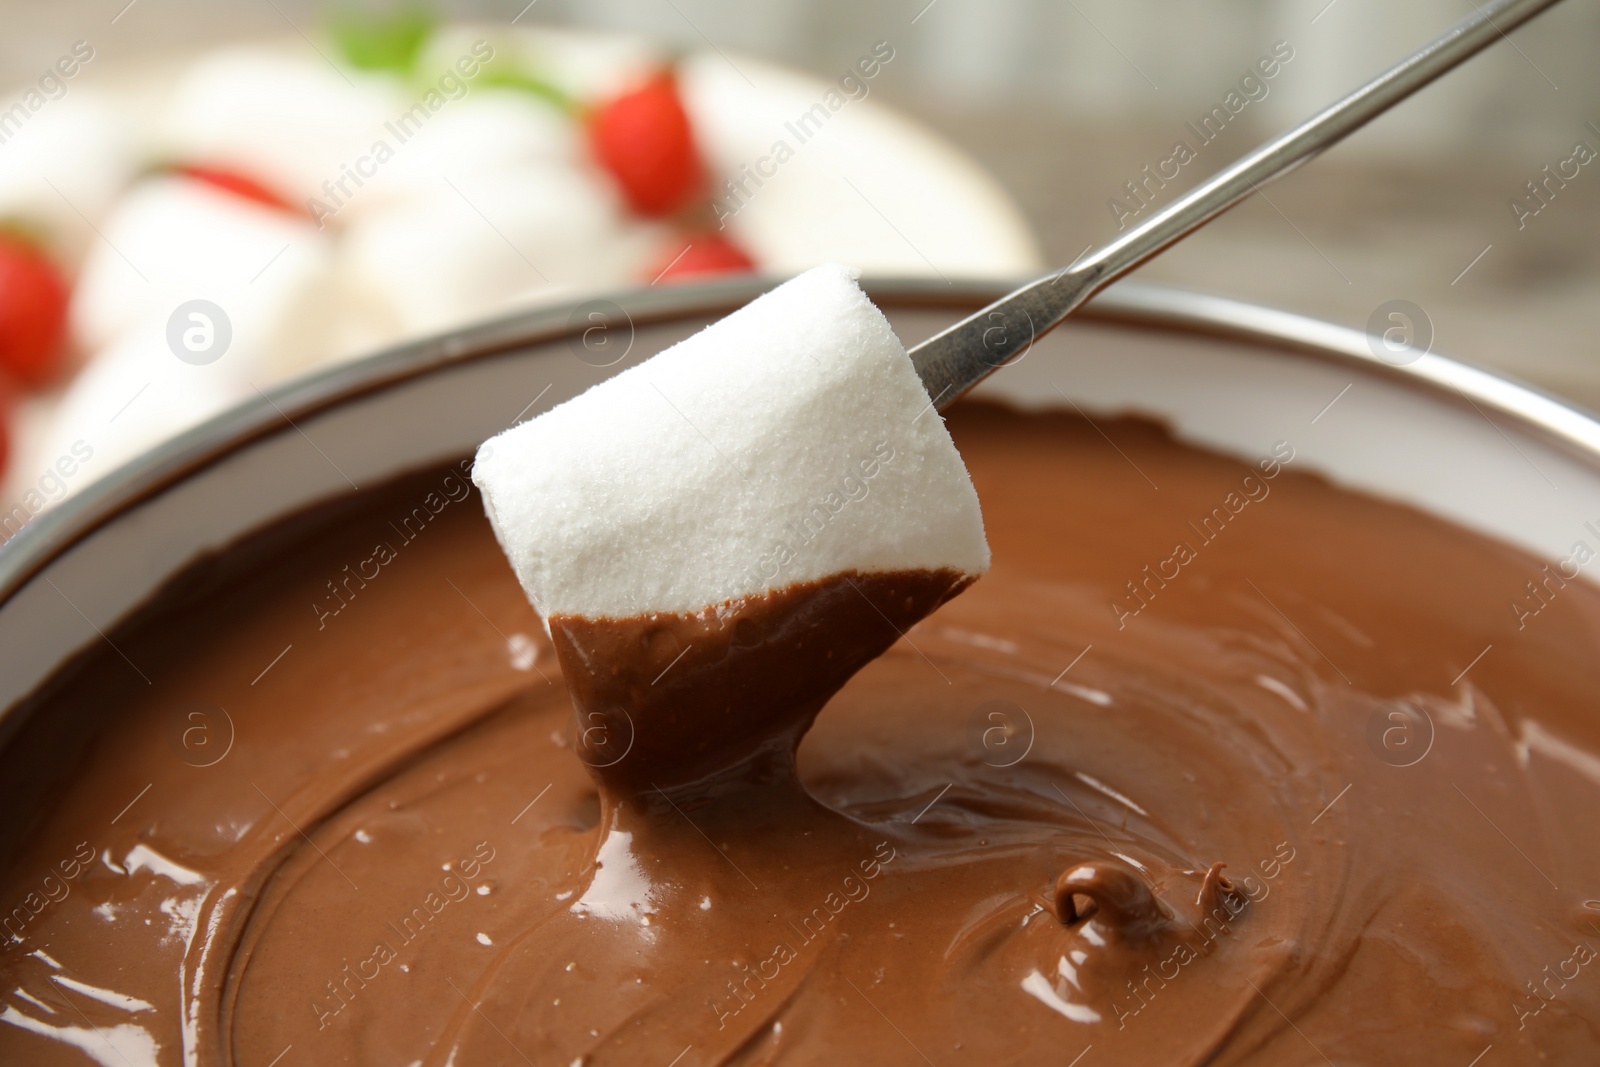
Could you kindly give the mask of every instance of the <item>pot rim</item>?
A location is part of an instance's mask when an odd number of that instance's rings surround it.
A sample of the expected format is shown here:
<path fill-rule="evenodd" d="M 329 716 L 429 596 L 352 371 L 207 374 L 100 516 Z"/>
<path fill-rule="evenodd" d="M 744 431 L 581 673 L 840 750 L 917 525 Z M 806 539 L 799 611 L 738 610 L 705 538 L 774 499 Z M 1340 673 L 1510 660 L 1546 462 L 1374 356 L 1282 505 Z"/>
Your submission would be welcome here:
<path fill-rule="evenodd" d="M 79 491 L 28 524 L 0 548 L 0 607 L 59 556 L 127 511 L 220 459 L 318 412 L 464 362 L 490 359 L 571 335 L 583 310 L 601 303 L 620 309 L 634 326 L 722 316 L 783 281 L 759 275 L 663 288 L 640 287 L 583 296 L 404 343 L 273 387 L 168 440 Z M 1072 316 L 1074 321 L 1141 331 L 1154 330 L 1201 336 L 1307 356 L 1377 375 L 1476 410 L 1494 425 L 1491 413 L 1600 469 L 1600 415 L 1507 375 L 1429 351 L 1402 367 L 1379 358 L 1376 341 L 1365 331 L 1225 297 L 1154 284 L 1124 281 L 1105 290 Z M 1001 298 L 1015 287 L 1002 282 L 894 278 L 862 280 L 874 302 L 897 308 L 978 308 Z"/>

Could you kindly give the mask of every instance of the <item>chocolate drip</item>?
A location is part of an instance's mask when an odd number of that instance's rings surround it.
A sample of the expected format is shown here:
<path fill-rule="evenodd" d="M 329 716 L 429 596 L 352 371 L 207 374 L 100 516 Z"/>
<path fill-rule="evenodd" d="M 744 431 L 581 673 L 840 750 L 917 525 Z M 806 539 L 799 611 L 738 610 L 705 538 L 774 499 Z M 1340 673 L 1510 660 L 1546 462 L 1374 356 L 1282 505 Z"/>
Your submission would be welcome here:
<path fill-rule="evenodd" d="M 821 707 L 852 675 L 899 639 L 906 630 L 964 588 L 971 579 L 952 570 L 923 570 L 872 574 L 846 573 L 730 602 L 692 614 L 657 614 L 621 620 L 554 615 L 549 621 L 550 634 L 575 708 L 575 749 L 610 794 L 624 796 L 717 779 L 730 788 L 752 777 L 792 773 L 794 752 Z"/>

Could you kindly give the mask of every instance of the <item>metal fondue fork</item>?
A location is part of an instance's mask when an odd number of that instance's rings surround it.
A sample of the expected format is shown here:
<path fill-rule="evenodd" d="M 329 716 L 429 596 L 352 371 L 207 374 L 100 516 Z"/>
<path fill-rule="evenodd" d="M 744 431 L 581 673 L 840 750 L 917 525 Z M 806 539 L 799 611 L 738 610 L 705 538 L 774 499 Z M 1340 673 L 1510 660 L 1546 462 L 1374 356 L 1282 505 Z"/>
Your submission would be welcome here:
<path fill-rule="evenodd" d="M 1034 281 L 910 349 L 911 360 L 935 405 L 944 409 L 976 384 L 1027 349 L 1037 337 L 1055 327 L 1096 292 L 1249 196 L 1261 185 L 1288 173 L 1552 5 L 1558 0 L 1495 0 L 1477 7 L 1477 12 L 1397 65 L 1293 129 L 1264 144 L 1112 243 L 1085 255 L 1061 271 Z"/>

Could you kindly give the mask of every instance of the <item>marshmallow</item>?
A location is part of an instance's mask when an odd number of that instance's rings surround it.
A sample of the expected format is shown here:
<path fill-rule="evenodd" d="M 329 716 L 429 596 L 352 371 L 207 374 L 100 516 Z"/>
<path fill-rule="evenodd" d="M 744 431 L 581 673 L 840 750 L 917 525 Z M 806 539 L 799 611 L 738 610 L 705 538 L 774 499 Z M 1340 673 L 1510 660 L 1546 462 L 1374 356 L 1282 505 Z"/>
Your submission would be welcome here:
<path fill-rule="evenodd" d="M 93 478 L 254 394 L 254 387 L 327 355 L 337 311 L 331 241 L 306 220 L 256 204 L 190 179 L 173 176 L 146 179 L 122 199 L 101 226 L 104 238 L 90 250 L 74 292 L 71 313 L 75 340 L 94 355 L 65 391 L 45 438 L 45 456 L 64 454 L 80 439 L 95 451 Z M 195 365 L 177 355 L 168 336 L 169 322 L 183 305 L 196 298 L 215 302 L 227 319 L 228 347 L 213 361 Z M 75 491 L 90 480 L 85 477 L 70 486 Z"/>
<path fill-rule="evenodd" d="M 579 125 L 549 102 L 517 89 L 473 88 L 468 96 L 451 102 L 403 141 L 391 134 L 392 156 L 386 162 L 366 168 L 373 172 L 337 212 L 342 225 L 375 211 L 405 210 L 408 196 L 430 196 L 444 187 L 443 180 L 515 168 L 525 164 L 552 163 L 581 167 L 585 150 Z M 322 198 L 332 210 L 332 197 Z"/>
<path fill-rule="evenodd" d="M 253 393 L 228 370 L 226 356 L 217 363 L 195 367 L 178 360 L 169 349 L 162 323 L 153 322 L 93 357 L 66 389 L 41 437 L 33 468 L 73 452 L 75 442 L 89 446 L 94 462 L 66 487 L 72 494 L 147 451 L 212 417 Z"/>
<path fill-rule="evenodd" d="M 833 86 L 741 56 L 737 71 L 713 51 L 688 56 L 678 68 L 680 93 L 693 120 L 698 144 L 715 174 L 710 195 L 721 226 L 770 271 L 789 273 L 841 258 L 876 276 L 954 276 L 1008 280 L 1039 274 L 1046 266 L 1029 223 L 995 179 L 943 139 L 883 108 L 875 95 L 851 100 Z M 874 82 L 856 79 L 875 94 Z"/>
<path fill-rule="evenodd" d="M 498 435 L 480 447 L 473 473 L 498 538 L 531 601 L 540 614 L 609 618 L 699 611 L 722 603 L 840 574 L 945 569 L 976 577 L 988 569 L 989 555 L 977 496 L 960 456 L 890 325 L 840 265 L 811 269 L 688 339 L 543 414 Z"/>
<path fill-rule="evenodd" d="M 219 304 L 231 320 L 233 340 L 226 362 L 243 376 L 260 373 L 263 366 L 279 360 L 310 360 L 308 353 L 324 354 L 333 308 L 327 296 L 334 269 L 331 241 L 309 222 L 183 177 L 158 177 L 142 182 L 122 199 L 100 226 L 105 238 L 90 250 L 75 289 L 71 313 L 74 338 L 85 349 L 98 352 L 167 317 L 183 302 L 201 297 Z"/>
<path fill-rule="evenodd" d="M 385 300 L 405 332 L 414 334 L 448 328 L 547 295 L 610 284 L 643 271 L 658 246 L 653 228 L 627 220 L 615 195 L 600 181 L 569 164 L 532 162 L 478 173 L 453 170 L 448 183 L 439 177 L 425 194 L 410 196 L 390 209 L 361 215 L 347 229 L 341 252 L 341 269 L 349 289 Z"/>
<path fill-rule="evenodd" d="M 53 252 L 74 265 L 95 239 L 92 219 L 100 219 L 138 165 L 138 111 L 113 95 L 86 86 L 71 89 L 69 95 L 51 102 L 4 139 L 0 155 L 0 218 L 20 220 L 41 229 Z"/>
<path fill-rule="evenodd" d="M 384 123 L 398 119 L 411 104 L 398 82 L 384 76 L 350 70 L 335 70 L 320 56 L 264 47 L 234 47 L 214 50 L 191 65 L 180 82 L 163 117 L 163 148 L 182 159 L 235 167 L 257 177 L 297 202 L 313 198 L 330 199 L 324 182 L 337 182 L 386 132 Z"/>

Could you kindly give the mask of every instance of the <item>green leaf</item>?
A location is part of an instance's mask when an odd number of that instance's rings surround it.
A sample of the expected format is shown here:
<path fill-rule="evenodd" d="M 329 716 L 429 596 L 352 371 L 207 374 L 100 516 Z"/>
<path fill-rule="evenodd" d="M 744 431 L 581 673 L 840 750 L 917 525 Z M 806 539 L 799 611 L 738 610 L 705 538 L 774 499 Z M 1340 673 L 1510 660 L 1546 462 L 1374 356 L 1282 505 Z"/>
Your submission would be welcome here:
<path fill-rule="evenodd" d="M 514 68 L 498 66 L 484 71 L 478 79 L 478 84 L 493 87 L 507 88 L 530 93 L 566 112 L 577 111 L 577 103 L 560 88 L 533 75 Z"/>
<path fill-rule="evenodd" d="M 411 73 L 437 21 L 432 12 L 418 4 L 405 4 L 384 10 L 359 9 L 347 7 L 331 15 L 329 33 L 347 62 L 358 69 L 396 72 L 406 76 Z"/>

